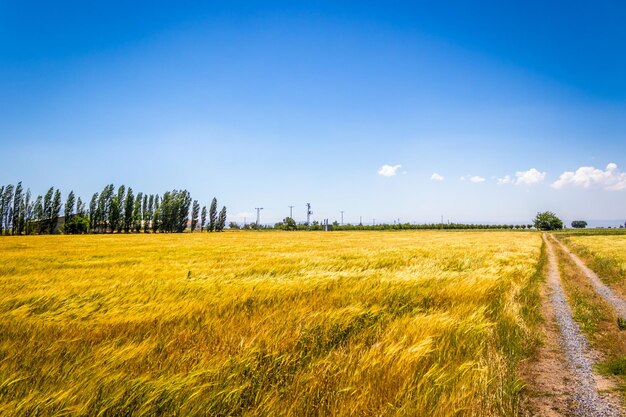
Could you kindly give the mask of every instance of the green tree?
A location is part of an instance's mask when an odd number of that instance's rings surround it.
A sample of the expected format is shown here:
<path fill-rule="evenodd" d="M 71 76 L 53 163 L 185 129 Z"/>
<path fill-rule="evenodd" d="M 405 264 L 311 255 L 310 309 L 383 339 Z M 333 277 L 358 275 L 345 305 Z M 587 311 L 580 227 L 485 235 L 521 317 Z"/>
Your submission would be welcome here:
<path fill-rule="evenodd" d="M 576 221 L 572 221 L 571 226 L 574 228 L 586 228 L 588 224 L 586 221 L 582 220 L 574 220 Z"/>
<path fill-rule="evenodd" d="M 54 194 L 54 196 L 52 201 L 52 205 L 50 221 L 49 228 L 49 233 L 52 234 L 56 233 L 58 221 L 61 209 L 62 203 L 60 190 L 57 189 Z"/>
<path fill-rule="evenodd" d="M 40 232 L 49 233 L 51 228 L 52 210 L 52 200 L 54 196 L 54 187 L 51 187 L 43 197 L 43 217 Z"/>
<path fill-rule="evenodd" d="M 41 195 L 39 195 L 36 200 L 33 207 L 33 214 L 35 222 L 35 226 L 33 232 L 42 233 L 45 219 L 45 215 L 43 203 L 43 199 Z"/>
<path fill-rule="evenodd" d="M 214 197 L 211 203 L 209 211 L 209 221 L 207 229 L 210 233 L 211 232 L 216 230 L 217 216 L 217 201 L 215 197 Z"/>
<path fill-rule="evenodd" d="M 194 200 L 193 203 L 192 215 L 191 220 L 191 232 L 193 233 L 197 227 L 198 222 L 198 218 L 200 210 L 200 208 L 199 204 L 197 200 Z"/>
<path fill-rule="evenodd" d="M 110 216 L 111 204 L 113 199 L 114 191 L 114 184 L 110 184 L 105 186 L 99 196 L 98 201 L 96 217 L 98 221 L 96 225 L 98 231 L 102 232 L 106 232 L 109 227 L 111 227 L 110 222 Z M 118 212 L 119 210 L 119 204 L 118 206 Z M 119 212 L 117 215 L 119 216 Z"/>
<path fill-rule="evenodd" d="M 152 226 L 153 217 L 154 211 L 154 195 L 150 194 L 149 198 L 144 206 L 144 233 L 147 233 L 148 230 L 151 230 Z"/>
<path fill-rule="evenodd" d="M 5 187 L 4 186 L 0 186 L 0 235 L 2 235 L 3 229 L 2 213 L 4 209 L 5 204 L 4 199 L 4 191 Z"/>
<path fill-rule="evenodd" d="M 129 187 L 124 200 L 124 207 L 123 228 L 126 233 L 130 233 L 129 232 L 133 226 L 133 217 L 134 205 L 135 201 L 133 191 L 131 187 Z"/>
<path fill-rule="evenodd" d="M 24 199 L 24 207 L 21 225 L 22 231 L 26 234 L 31 234 L 32 230 L 33 206 L 31 202 L 31 193 L 30 189 L 27 189 L 26 195 Z"/>
<path fill-rule="evenodd" d="M 0 210 L 0 234 L 2 234 L 3 230 L 8 234 L 10 227 L 12 206 L 13 194 L 14 186 L 10 184 L 4 187 L 4 191 L 1 195 Z"/>
<path fill-rule="evenodd" d="M 95 193 L 94 193 L 91 199 L 89 206 L 89 227 L 90 231 L 94 232 L 98 222 L 97 215 L 98 201 L 99 193 L 97 192 Z"/>
<path fill-rule="evenodd" d="M 71 221 L 73 216 L 75 201 L 75 196 L 73 191 L 70 191 L 66 200 L 64 211 L 64 233 L 71 233 Z"/>
<path fill-rule="evenodd" d="M 116 231 L 120 234 L 124 226 L 124 208 L 126 186 L 122 185 L 118 188 L 117 196 L 116 194 L 118 209 L 119 213 L 118 213 L 116 222 L 115 227 L 112 227 L 112 232 Z"/>
<path fill-rule="evenodd" d="M 547 212 L 537 213 L 536 217 L 533 220 L 534 227 L 539 230 L 559 230 L 563 228 L 563 224 L 562 220 L 558 218 L 555 214 L 549 211 L 545 211 Z"/>
<path fill-rule="evenodd" d="M 297 229 L 297 225 L 295 220 L 294 219 L 290 217 L 285 217 L 287 218 L 283 219 L 283 226 L 282 226 L 284 230 L 292 231 Z"/>
<path fill-rule="evenodd" d="M 159 230 L 160 226 L 160 220 L 161 216 L 160 209 L 159 195 L 158 194 L 154 196 L 154 202 L 153 211 L 151 217 L 151 224 L 152 232 L 155 233 Z"/>
<path fill-rule="evenodd" d="M 143 193 L 139 192 L 135 200 L 132 215 L 133 230 L 137 233 L 141 230 L 143 214 L 142 205 L 144 198 Z"/>
<path fill-rule="evenodd" d="M 109 205 L 108 214 L 108 222 L 112 234 L 117 230 L 120 220 L 121 212 L 120 207 L 120 203 L 117 195 L 112 197 Z"/>
<path fill-rule="evenodd" d="M 73 215 L 69 221 L 64 224 L 65 229 L 65 233 L 72 234 L 80 234 L 87 233 L 89 229 L 89 220 L 84 214 L 80 214 L 76 213 L 78 214 Z"/>
<path fill-rule="evenodd" d="M 86 217 L 85 208 L 85 206 L 81 198 L 82 197 L 78 197 L 76 205 L 76 214 Z"/>
<path fill-rule="evenodd" d="M 206 225 L 207 214 L 207 210 L 206 206 L 204 206 L 202 207 L 201 216 L 201 224 L 200 222 L 201 227 L 201 231 L 203 231 Z"/>
<path fill-rule="evenodd" d="M 14 235 L 22 232 L 19 232 L 21 219 L 23 216 L 22 212 L 23 210 L 23 194 L 22 183 L 21 181 L 16 184 L 14 195 L 13 197 L 12 224 L 12 234 Z"/>
<path fill-rule="evenodd" d="M 144 194 L 143 198 L 142 209 L 142 217 L 143 229 L 144 233 L 146 233 L 148 229 L 149 223 L 149 214 L 148 199 L 148 195 Z"/>
<path fill-rule="evenodd" d="M 68 196 L 65 206 L 65 212 L 64 233 L 69 234 L 80 234 L 87 233 L 90 228 L 90 219 L 86 214 L 84 205 L 80 197 L 77 200 L 75 214 L 74 211 L 74 194 L 72 190 Z"/>
<path fill-rule="evenodd" d="M 120 185 L 120 187 L 118 187 L 117 198 L 118 196 L 118 201 L 121 205 L 125 198 L 126 187 L 124 185 Z"/>
<path fill-rule="evenodd" d="M 224 230 L 226 222 L 227 216 L 226 206 L 223 206 L 219 213 L 216 223 L 216 228 L 215 230 L 220 232 Z"/>

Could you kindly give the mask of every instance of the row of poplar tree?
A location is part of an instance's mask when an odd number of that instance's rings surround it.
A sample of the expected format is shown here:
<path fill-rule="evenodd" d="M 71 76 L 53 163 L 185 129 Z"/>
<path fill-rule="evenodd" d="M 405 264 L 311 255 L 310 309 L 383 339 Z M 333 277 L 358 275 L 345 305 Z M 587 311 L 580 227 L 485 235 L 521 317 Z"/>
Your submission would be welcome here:
<path fill-rule="evenodd" d="M 162 196 L 155 194 L 134 193 L 133 188 L 122 185 L 115 189 L 113 184 L 106 185 L 101 192 L 94 193 L 88 205 L 71 190 L 63 205 L 61 191 L 52 187 L 45 194 L 33 198 L 29 188 L 25 192 L 20 181 L 15 185 L 0 186 L 0 234 L 51 234 L 62 232 L 69 234 L 94 233 L 167 232 L 181 233 L 189 226 L 192 232 L 198 229 L 202 231 L 223 231 L 226 223 L 226 207 L 222 207 L 218 213 L 217 199 L 213 198 L 208 211 L 205 205 L 201 208 L 197 200 L 193 200 L 187 190 L 174 190 L 165 192 Z M 59 221 L 63 209 L 63 222 Z"/>

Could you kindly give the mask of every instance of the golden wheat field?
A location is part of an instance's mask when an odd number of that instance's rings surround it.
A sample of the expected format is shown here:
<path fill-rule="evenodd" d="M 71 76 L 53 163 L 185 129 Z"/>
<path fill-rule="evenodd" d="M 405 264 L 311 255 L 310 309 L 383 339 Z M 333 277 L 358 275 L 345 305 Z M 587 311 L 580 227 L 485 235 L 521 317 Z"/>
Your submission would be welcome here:
<path fill-rule="evenodd" d="M 238 232 L 191 234 L 54 236 L 5 237 L 0 239 L 0 416 L 116 416 L 359 415 L 462 416 L 516 415 L 519 411 L 519 394 L 523 386 L 515 370 L 534 343 L 533 324 L 537 317 L 537 286 L 541 247 L 540 234 L 527 232 Z"/>

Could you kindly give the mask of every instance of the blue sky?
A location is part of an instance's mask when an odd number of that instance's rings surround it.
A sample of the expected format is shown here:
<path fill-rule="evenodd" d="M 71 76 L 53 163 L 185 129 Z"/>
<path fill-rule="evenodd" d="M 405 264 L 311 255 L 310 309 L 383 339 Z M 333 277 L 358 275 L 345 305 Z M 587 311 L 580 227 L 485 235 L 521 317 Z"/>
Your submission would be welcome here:
<path fill-rule="evenodd" d="M 445 6 L 422 2 L 132 2 L 0 2 L 0 184 L 21 180 L 37 194 L 52 185 L 88 197 L 108 183 L 131 185 L 135 190 L 154 193 L 174 188 L 187 188 L 205 204 L 215 195 L 228 208 L 232 220 L 250 219 L 255 207 L 263 207 L 262 222 L 275 222 L 286 215 L 293 204 L 295 220 L 304 220 L 306 202 L 312 202 L 315 219 L 338 219 L 343 209 L 345 222 L 400 221 L 435 222 L 440 220 L 509 222 L 530 220 L 538 210 L 553 210 L 566 219 L 626 219 L 626 53 L 626 7 L 613 2 L 528 2 L 512 5 L 501 2 L 448 2 Z"/>

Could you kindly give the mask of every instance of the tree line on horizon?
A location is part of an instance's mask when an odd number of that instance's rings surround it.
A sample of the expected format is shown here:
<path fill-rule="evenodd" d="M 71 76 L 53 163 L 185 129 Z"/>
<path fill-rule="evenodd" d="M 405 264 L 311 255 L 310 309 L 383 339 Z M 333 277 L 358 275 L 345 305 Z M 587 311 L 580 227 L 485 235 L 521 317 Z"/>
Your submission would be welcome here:
<path fill-rule="evenodd" d="M 354 224 L 349 223 L 342 225 L 337 221 L 328 224 L 329 229 L 340 231 L 365 230 L 467 230 L 510 230 L 514 229 L 519 230 L 530 229 L 534 228 L 532 224 L 515 225 L 509 224 L 481 224 L 449 223 L 429 223 L 417 224 L 405 222 L 406 223 L 382 223 L 374 225 Z M 298 230 L 324 230 L 324 225 L 317 221 L 313 221 L 309 226 L 305 223 L 298 223 L 290 217 L 287 217 L 280 222 L 276 223 L 272 226 L 264 226 L 261 228 L 270 229 L 289 230 L 293 231 Z M 244 225 L 244 228 L 257 228 L 256 224 Z M 230 228 L 240 228 L 240 226 L 231 223 Z"/>
<path fill-rule="evenodd" d="M 190 193 L 186 190 L 176 190 L 166 191 L 161 195 L 138 192 L 135 196 L 133 188 L 120 185 L 116 190 L 113 184 L 106 185 L 101 192 L 94 193 L 88 205 L 71 190 L 63 204 L 60 190 L 50 187 L 46 193 L 33 198 L 30 189 L 24 191 L 21 180 L 15 186 L 11 184 L 0 186 L 0 234 L 24 235 L 33 234 L 53 234 L 62 232 L 66 234 L 105 233 L 182 233 L 189 227 L 192 233 L 196 230 L 214 232 L 224 231 L 227 214 L 225 205 L 218 211 L 217 199 L 213 198 L 208 210 L 206 206 L 200 207 L 198 200 L 192 200 Z"/>

